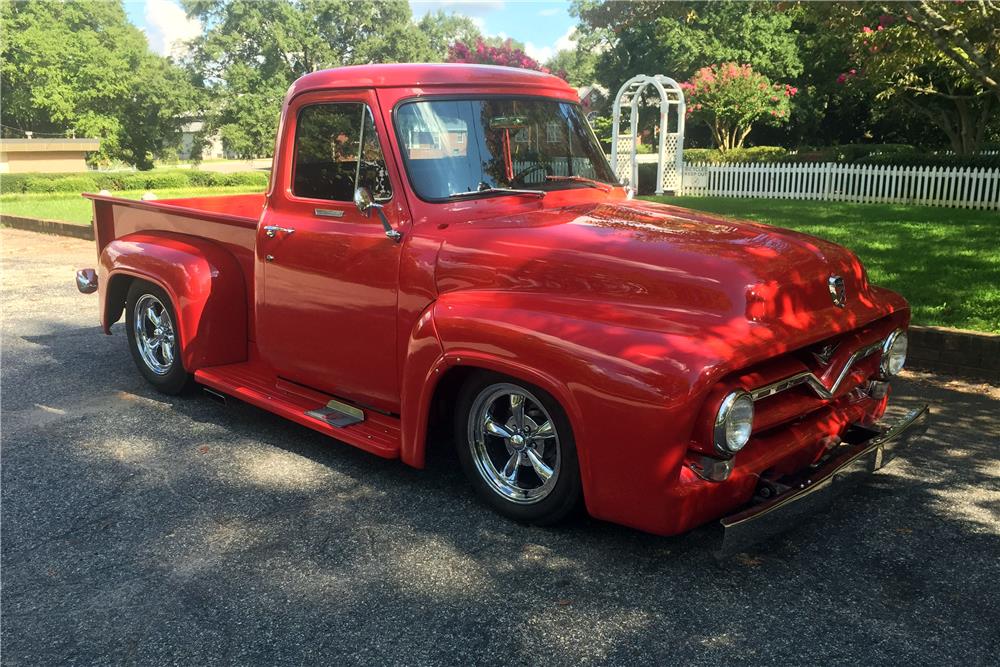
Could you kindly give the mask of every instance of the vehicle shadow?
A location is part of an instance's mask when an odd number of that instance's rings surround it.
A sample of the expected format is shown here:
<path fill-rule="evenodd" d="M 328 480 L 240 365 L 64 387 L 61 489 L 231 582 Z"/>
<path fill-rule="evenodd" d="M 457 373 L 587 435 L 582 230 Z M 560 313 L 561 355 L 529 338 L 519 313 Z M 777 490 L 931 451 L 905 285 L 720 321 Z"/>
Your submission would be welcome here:
<path fill-rule="evenodd" d="M 445 437 L 434 439 L 425 471 L 375 457 L 238 401 L 220 405 L 198 392 L 182 397 L 160 397 L 134 371 L 120 326 L 109 339 L 95 329 L 50 324 L 51 333 L 4 342 L 3 584 L 7 617 L 3 635 L 10 655 L 57 659 L 71 654 L 110 659 L 130 650 L 138 662 L 212 654 L 235 661 L 265 660 L 281 649 L 290 662 L 364 655 L 370 660 L 466 663 L 490 654 L 507 663 L 725 661 L 729 658 L 805 661 L 819 652 L 831 662 L 969 657 L 975 663 L 1000 648 L 995 629 L 1000 582 L 1000 401 L 988 394 L 931 381 L 899 381 L 895 403 L 902 409 L 928 400 L 935 407 L 927 438 L 827 514 L 751 551 L 719 563 L 712 555 L 718 535 L 712 526 L 675 538 L 661 538 L 591 519 L 581 512 L 555 529 L 524 526 L 502 519 L 474 499 Z M 83 609 L 92 609 L 85 636 L 66 634 Z M 313 627 L 311 644 L 301 627 Z"/>

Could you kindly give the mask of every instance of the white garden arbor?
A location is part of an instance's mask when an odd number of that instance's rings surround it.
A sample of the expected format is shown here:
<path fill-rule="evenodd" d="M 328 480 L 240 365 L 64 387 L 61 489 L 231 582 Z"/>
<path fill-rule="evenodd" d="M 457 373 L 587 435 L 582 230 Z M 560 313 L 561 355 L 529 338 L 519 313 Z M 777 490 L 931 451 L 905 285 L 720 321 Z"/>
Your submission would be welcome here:
<path fill-rule="evenodd" d="M 684 126 L 686 109 L 683 91 L 674 79 L 661 75 L 652 76 L 638 75 L 625 82 L 618 92 L 614 103 L 613 116 L 612 161 L 616 174 L 621 181 L 626 179 L 633 188 L 638 188 L 638 143 L 637 136 L 639 107 L 645 90 L 651 86 L 658 92 L 660 100 L 659 139 L 655 194 L 663 194 L 664 190 L 679 191 L 682 183 Z M 629 135 L 620 134 L 622 108 L 627 105 L 630 109 Z M 669 132 L 670 113 L 676 113 L 675 131 Z"/>

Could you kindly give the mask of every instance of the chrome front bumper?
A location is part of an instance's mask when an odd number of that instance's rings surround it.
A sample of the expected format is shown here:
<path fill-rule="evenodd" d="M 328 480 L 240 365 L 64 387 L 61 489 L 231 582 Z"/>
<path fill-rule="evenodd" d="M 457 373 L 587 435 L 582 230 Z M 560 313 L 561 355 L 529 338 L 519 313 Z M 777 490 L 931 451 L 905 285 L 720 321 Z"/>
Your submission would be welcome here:
<path fill-rule="evenodd" d="M 912 442 L 922 436 L 926 429 L 929 409 L 926 405 L 910 412 L 883 430 L 856 428 L 861 435 L 848 444 L 841 445 L 828 460 L 816 467 L 808 469 L 792 480 L 781 480 L 780 484 L 769 486 L 767 490 L 781 489 L 772 497 L 758 502 L 720 521 L 724 531 L 722 545 L 717 555 L 723 557 L 738 553 L 750 545 L 764 540 L 793 527 L 809 516 L 829 508 L 836 496 L 884 466 Z"/>

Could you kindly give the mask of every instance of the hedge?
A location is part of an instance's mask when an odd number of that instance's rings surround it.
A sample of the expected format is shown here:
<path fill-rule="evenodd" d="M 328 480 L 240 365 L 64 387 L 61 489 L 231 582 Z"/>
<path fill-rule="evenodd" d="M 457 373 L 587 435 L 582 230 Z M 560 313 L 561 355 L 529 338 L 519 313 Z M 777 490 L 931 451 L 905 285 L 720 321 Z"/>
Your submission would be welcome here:
<path fill-rule="evenodd" d="M 124 172 L 44 173 L 4 174 L 0 177 L 0 192 L 7 194 L 14 193 L 96 192 L 102 190 L 116 191 L 129 190 L 150 190 L 174 188 L 228 186 L 267 186 L 269 174 L 260 171 L 221 173 L 193 170 L 171 170 L 170 171 Z"/>
<path fill-rule="evenodd" d="M 789 154 L 788 148 L 774 146 L 755 146 L 722 152 L 717 149 L 684 149 L 684 161 L 697 163 L 701 162 L 724 163 L 749 162 L 773 162 L 785 160 Z"/>
<path fill-rule="evenodd" d="M 914 153 L 903 155 L 871 155 L 859 160 L 858 163 L 863 164 L 909 167 L 946 167 L 969 168 L 1000 168 L 1000 155 L 979 155 L 969 156 L 947 155 L 937 155 L 930 153 Z"/>
<path fill-rule="evenodd" d="M 23 189 L 16 190 L 23 192 L 51 193 L 58 192 L 79 192 L 92 191 L 96 189 L 96 184 L 93 178 L 82 176 L 73 176 L 58 178 L 49 178 L 37 176 L 31 176 L 19 182 Z M 3 192 L 9 192 L 9 178 L 3 177 Z"/>

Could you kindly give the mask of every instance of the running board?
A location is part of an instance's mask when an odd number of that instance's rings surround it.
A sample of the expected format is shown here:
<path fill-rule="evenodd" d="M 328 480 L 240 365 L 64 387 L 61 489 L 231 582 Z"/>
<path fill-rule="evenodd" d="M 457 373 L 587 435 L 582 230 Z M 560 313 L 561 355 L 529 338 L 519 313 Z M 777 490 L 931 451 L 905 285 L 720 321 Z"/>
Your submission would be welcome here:
<path fill-rule="evenodd" d="M 342 428 L 364 421 L 364 412 L 360 409 L 345 403 L 332 399 L 330 399 L 325 407 L 305 412 L 307 416 L 322 420 L 335 427 Z"/>
<path fill-rule="evenodd" d="M 398 458 L 400 453 L 401 433 L 399 416 L 382 413 L 372 408 L 361 408 L 333 399 L 330 395 L 278 378 L 273 371 L 260 362 L 241 362 L 241 363 L 197 369 L 194 380 L 217 393 L 236 398 L 341 441 L 385 458 Z"/>

